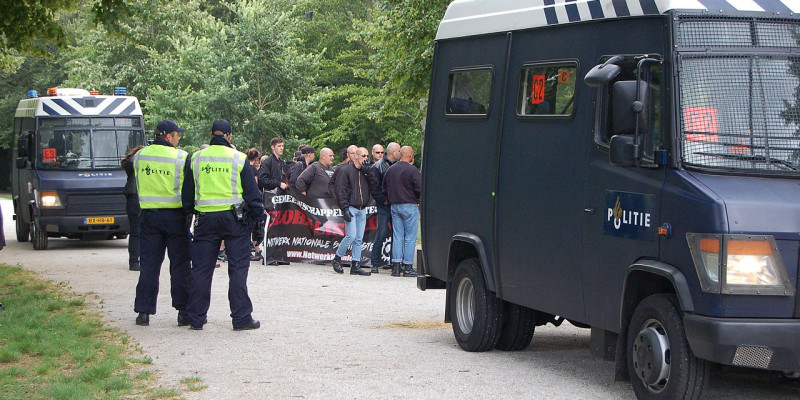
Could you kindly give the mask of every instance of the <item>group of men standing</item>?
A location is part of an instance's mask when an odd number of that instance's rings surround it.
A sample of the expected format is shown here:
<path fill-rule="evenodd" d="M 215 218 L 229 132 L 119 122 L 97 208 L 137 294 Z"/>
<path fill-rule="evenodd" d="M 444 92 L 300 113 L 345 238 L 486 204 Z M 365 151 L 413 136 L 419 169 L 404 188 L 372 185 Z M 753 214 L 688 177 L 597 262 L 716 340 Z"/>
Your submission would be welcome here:
<path fill-rule="evenodd" d="M 388 144 L 385 153 L 380 145 L 374 146 L 372 163 L 365 148 L 348 147 L 346 159 L 333 169 L 334 152 L 328 148 L 321 149 L 319 162 L 313 163 L 316 151 L 308 145 L 299 150 L 302 164 L 289 170 L 281 158 L 286 143 L 275 137 L 270 144 L 272 152 L 260 165 L 256 176 L 244 153 L 238 152 L 230 143 L 233 135 L 230 123 L 219 119 L 212 124 L 209 145 L 191 155 L 177 148 L 180 136 L 185 130 L 169 119 L 158 123 L 153 145 L 132 149 L 122 162 L 138 193 L 139 218 L 138 225 L 139 241 L 139 276 L 134 307 L 137 325 L 148 326 L 150 315 L 155 314 L 161 266 L 166 252 L 170 260 L 170 282 L 173 307 L 178 310 L 177 325 L 200 331 L 207 322 L 212 280 L 220 245 L 224 240 L 228 261 L 229 288 L 228 292 L 233 330 L 259 329 L 261 323 L 252 317 L 252 305 L 247 288 L 252 227 L 264 218 L 262 190 L 286 190 L 291 184 L 306 195 L 324 198 L 334 197 L 346 223 L 346 234 L 332 262 L 335 272 L 343 273 L 341 260 L 351 246 L 352 252 L 351 276 L 377 273 L 382 263 L 382 245 L 392 224 L 392 276 L 418 276 L 412 266 L 416 243 L 421 175 L 415 167 L 413 148 L 392 142 Z M 372 270 L 368 271 L 360 267 L 362 241 L 366 224 L 366 208 L 373 197 L 378 209 L 378 228 L 371 256 Z"/>
<path fill-rule="evenodd" d="M 226 120 L 216 120 L 212 126 L 209 146 L 194 153 L 190 158 L 186 152 L 176 148 L 183 129 L 173 121 L 165 120 L 157 125 L 154 144 L 135 152 L 123 166 L 134 175 L 141 211 L 140 226 L 140 271 L 134 307 L 137 325 L 149 326 L 149 316 L 155 314 L 160 271 L 166 249 L 170 262 L 170 276 L 172 304 L 178 311 L 178 326 L 189 326 L 195 330 L 202 330 L 207 321 L 212 279 L 221 242 L 225 240 L 230 280 L 228 294 L 234 330 L 259 329 L 260 322 L 252 318 L 252 304 L 247 289 L 250 248 L 250 228 L 263 214 L 262 197 L 245 156 L 231 147 L 232 127 Z M 189 230 L 194 223 L 193 235 Z"/>
<path fill-rule="evenodd" d="M 370 166 L 366 165 L 369 158 L 365 148 L 350 146 L 347 151 L 349 161 L 339 165 L 334 174 L 333 181 L 337 202 L 346 223 L 346 236 L 339 246 L 331 264 L 335 272 L 342 273 L 341 259 L 351 246 L 352 261 L 350 271 L 351 275 L 368 275 L 379 272 L 382 261 L 382 246 L 391 225 L 393 234 L 391 264 L 392 276 L 418 276 L 413 267 L 413 260 L 416 244 L 421 176 L 419 172 L 413 165 L 414 153 L 412 148 L 392 142 L 387 145 L 386 150 L 373 148 L 373 152 L 384 156 Z M 377 231 L 371 254 L 371 270 L 367 271 L 360 267 L 362 241 L 366 224 L 366 214 L 364 210 L 370 201 L 370 197 L 374 198 L 377 209 Z"/>
<path fill-rule="evenodd" d="M 413 166 L 414 152 L 410 146 L 401 146 L 394 142 L 388 144 L 385 149 L 379 144 L 373 145 L 371 158 L 366 148 L 352 145 L 347 148 L 341 163 L 333 167 L 334 153 L 330 148 L 323 148 L 320 152 L 320 160 L 314 164 L 313 148 L 301 145 L 297 162 L 290 169 L 281 158 L 285 144 L 281 138 L 274 138 L 270 143 L 272 154 L 261 164 L 257 178 L 262 189 L 279 191 L 294 187 L 305 195 L 316 198 L 334 198 L 345 222 L 345 237 L 340 244 L 332 261 L 334 272 L 343 273 L 342 258 L 351 249 L 352 260 L 349 274 L 367 276 L 378 272 L 383 263 L 382 246 L 392 226 L 392 250 L 391 263 L 383 267 L 392 269 L 392 276 L 418 276 L 412 265 L 416 244 L 421 178 L 419 171 Z M 377 231 L 370 256 L 372 268 L 368 270 L 361 267 L 361 249 L 366 223 L 366 209 L 373 198 L 377 207 Z M 304 150 L 311 148 L 310 158 Z"/>

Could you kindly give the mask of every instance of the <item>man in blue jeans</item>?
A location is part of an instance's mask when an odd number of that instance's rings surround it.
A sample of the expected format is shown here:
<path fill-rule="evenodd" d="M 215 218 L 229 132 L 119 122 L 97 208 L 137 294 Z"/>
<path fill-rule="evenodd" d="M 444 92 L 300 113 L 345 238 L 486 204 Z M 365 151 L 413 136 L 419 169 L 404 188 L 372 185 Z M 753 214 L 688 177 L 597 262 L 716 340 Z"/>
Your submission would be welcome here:
<path fill-rule="evenodd" d="M 366 222 L 366 215 L 365 208 L 370 201 L 371 195 L 375 194 L 379 189 L 377 182 L 371 168 L 364 167 L 364 161 L 369 156 L 365 148 L 360 148 L 352 151 L 348 150 L 348 155 L 352 162 L 347 164 L 340 164 L 335 173 L 334 187 L 338 205 L 341 210 L 343 218 L 346 222 L 346 236 L 340 244 L 332 263 L 333 268 L 336 273 L 344 273 L 341 264 L 341 259 L 346 253 L 348 248 L 352 243 L 352 258 L 350 274 L 355 275 L 370 276 L 371 272 L 360 267 L 362 243 Z"/>
<path fill-rule="evenodd" d="M 414 158 L 414 150 L 409 146 L 403 146 L 400 150 L 400 160 L 389 168 L 383 177 L 382 190 L 386 195 L 391 208 L 393 234 L 392 239 L 392 276 L 414 277 L 418 275 L 413 268 L 414 253 L 416 248 L 417 229 L 419 218 L 419 209 L 421 185 L 421 173 L 413 166 Z"/>
<path fill-rule="evenodd" d="M 391 212 L 389 203 L 382 191 L 380 191 L 374 197 L 377 209 L 377 228 L 371 254 L 372 273 L 377 273 L 383 261 L 382 256 L 382 249 L 384 242 L 390 231 L 389 224 L 391 221 Z M 390 166 L 397 162 L 400 156 L 400 145 L 395 142 L 391 142 L 386 147 L 385 154 L 383 148 L 376 144 L 373 148 L 373 156 L 377 154 L 382 154 L 383 158 L 379 159 L 371 168 L 375 175 L 378 185 L 382 186 L 383 176 Z"/>

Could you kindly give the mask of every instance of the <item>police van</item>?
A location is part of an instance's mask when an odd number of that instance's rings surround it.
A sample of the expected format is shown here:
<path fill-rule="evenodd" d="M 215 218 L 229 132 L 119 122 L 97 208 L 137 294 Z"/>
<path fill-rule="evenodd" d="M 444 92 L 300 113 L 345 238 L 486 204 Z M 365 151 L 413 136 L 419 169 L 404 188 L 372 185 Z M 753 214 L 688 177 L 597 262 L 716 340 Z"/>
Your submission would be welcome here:
<path fill-rule="evenodd" d="M 48 248 L 48 238 L 62 237 L 84 239 L 125 238 L 129 232 L 129 224 L 126 212 L 126 199 L 123 191 L 127 176 L 120 166 L 120 159 L 132 148 L 143 143 L 145 135 L 141 108 L 137 98 L 125 95 L 125 88 L 117 88 L 114 95 L 101 95 L 81 89 L 49 88 L 47 97 L 39 97 L 36 91 L 29 91 L 29 98 L 20 101 L 16 110 L 14 123 L 16 160 L 12 168 L 12 191 L 17 241 L 22 242 L 31 241 L 35 250 L 42 250 Z"/>
<path fill-rule="evenodd" d="M 700 398 L 712 363 L 781 371 L 800 371 L 800 298 L 797 293 L 800 240 L 800 12 L 797 0 L 454 0 L 449 6 L 437 32 L 423 154 L 421 217 L 422 249 L 420 289 L 446 288 L 445 321 L 451 321 L 456 341 L 466 351 L 522 350 L 531 342 L 536 326 L 566 322 L 591 330 L 591 352 L 616 362 L 616 379 L 630 379 L 638 399 Z"/>

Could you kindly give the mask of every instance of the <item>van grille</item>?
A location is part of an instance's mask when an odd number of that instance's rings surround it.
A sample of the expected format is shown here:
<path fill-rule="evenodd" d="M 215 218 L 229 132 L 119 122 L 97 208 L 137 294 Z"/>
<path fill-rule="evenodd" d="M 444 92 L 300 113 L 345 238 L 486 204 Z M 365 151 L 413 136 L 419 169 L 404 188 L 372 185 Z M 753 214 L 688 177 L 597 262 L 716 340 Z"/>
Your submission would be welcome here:
<path fill-rule="evenodd" d="M 67 194 L 67 201 L 66 214 L 72 216 L 93 216 L 118 215 L 126 213 L 126 199 L 123 193 L 118 193 L 111 194 L 105 193 L 82 194 Z"/>
<path fill-rule="evenodd" d="M 750 346 L 738 346 L 734 355 L 732 362 L 732 365 L 765 369 L 769 367 L 770 362 L 773 356 L 773 351 L 770 347 Z"/>

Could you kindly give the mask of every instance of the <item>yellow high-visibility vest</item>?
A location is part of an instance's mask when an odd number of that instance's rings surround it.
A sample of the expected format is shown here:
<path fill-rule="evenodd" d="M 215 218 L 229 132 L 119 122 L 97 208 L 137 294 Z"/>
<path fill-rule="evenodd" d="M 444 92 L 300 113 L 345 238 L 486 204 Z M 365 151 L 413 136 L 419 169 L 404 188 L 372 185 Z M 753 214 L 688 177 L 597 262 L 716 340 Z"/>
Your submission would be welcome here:
<path fill-rule="evenodd" d="M 243 191 L 241 180 L 241 171 L 247 163 L 245 154 L 223 145 L 213 145 L 193 154 L 191 164 L 195 186 L 195 210 L 202 212 L 213 212 L 229 210 L 233 204 L 241 203 Z"/>
<path fill-rule="evenodd" d="M 182 208 L 181 189 L 184 177 L 184 167 L 188 153 L 170 146 L 158 145 L 151 145 L 142 149 L 134 155 L 133 159 L 135 176 L 140 206 L 143 209 L 172 208 Z"/>

